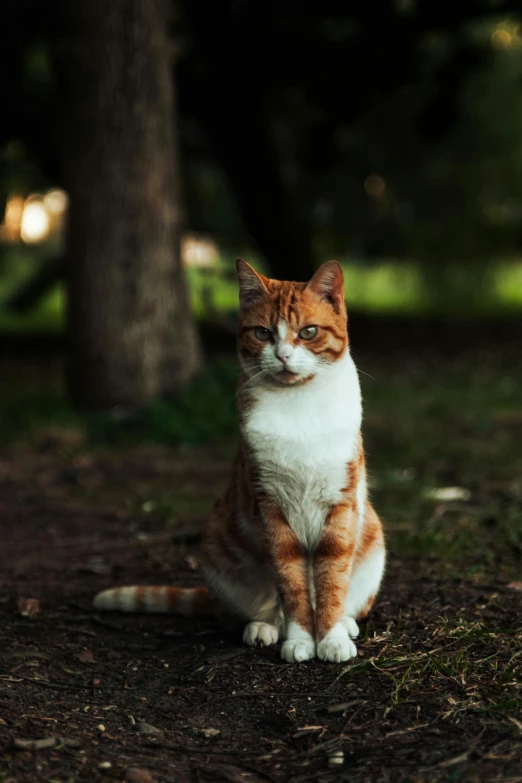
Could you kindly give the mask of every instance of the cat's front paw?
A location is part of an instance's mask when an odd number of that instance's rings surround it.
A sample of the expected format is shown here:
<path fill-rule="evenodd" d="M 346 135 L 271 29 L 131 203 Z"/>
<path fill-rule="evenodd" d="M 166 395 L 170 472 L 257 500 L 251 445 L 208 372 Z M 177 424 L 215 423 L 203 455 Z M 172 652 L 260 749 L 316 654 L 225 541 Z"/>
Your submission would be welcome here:
<path fill-rule="evenodd" d="M 283 643 L 281 651 L 281 657 L 286 661 L 291 663 L 304 661 L 313 659 L 315 657 L 316 649 L 315 642 L 311 639 L 295 639 L 293 640 L 288 640 Z"/>
<path fill-rule="evenodd" d="M 278 640 L 279 633 L 277 628 L 271 624 L 263 622 L 253 621 L 246 625 L 243 635 L 243 641 L 247 644 L 253 646 L 269 646 L 276 643 Z"/>
<path fill-rule="evenodd" d="M 338 622 L 317 645 L 317 654 L 318 658 L 324 661 L 340 663 L 349 660 L 357 655 L 357 650 L 343 622 Z"/>
<path fill-rule="evenodd" d="M 340 621 L 344 626 L 350 638 L 354 639 L 359 636 L 359 628 L 357 623 L 354 618 L 344 614 Z"/>

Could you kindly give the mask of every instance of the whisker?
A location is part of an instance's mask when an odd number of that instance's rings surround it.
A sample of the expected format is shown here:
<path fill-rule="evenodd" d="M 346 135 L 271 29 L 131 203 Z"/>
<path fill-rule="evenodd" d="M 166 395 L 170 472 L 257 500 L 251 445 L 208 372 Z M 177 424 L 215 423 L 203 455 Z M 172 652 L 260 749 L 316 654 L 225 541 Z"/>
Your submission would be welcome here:
<path fill-rule="evenodd" d="M 263 377 L 268 373 L 263 369 L 257 370 L 257 372 L 250 376 L 246 376 L 244 387 L 246 389 L 250 388 L 257 383 L 259 379 Z"/>

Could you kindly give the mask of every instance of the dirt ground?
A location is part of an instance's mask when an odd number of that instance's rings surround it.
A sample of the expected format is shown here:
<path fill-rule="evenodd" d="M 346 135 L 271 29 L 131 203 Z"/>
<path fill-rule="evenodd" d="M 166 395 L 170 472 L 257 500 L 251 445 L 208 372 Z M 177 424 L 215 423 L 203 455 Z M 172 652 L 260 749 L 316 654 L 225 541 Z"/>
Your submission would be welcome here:
<path fill-rule="evenodd" d="M 514 668 L 522 652 L 520 629 L 521 594 L 502 579 L 486 583 L 454 578 L 441 581 L 429 560 L 391 552 L 385 584 L 371 619 L 363 625 L 358 659 L 344 666 L 312 662 L 293 666 L 280 661 L 278 649 L 246 649 L 239 630 L 223 630 L 214 623 L 161 617 L 95 614 L 90 603 L 97 589 L 126 582 L 196 584 L 198 539 L 207 507 L 226 481 L 230 446 L 169 450 L 153 446 L 120 453 L 97 450 L 70 458 L 66 434 L 49 432 L 28 445 L 4 447 L 0 456 L 0 509 L 2 525 L 0 612 L 2 627 L 0 654 L 0 779 L 3 783 L 95 781 L 324 781 L 522 781 L 522 715 L 505 717 L 504 702 L 520 698 L 521 682 Z M 184 489 L 168 525 L 152 501 L 141 502 L 169 485 Z M 47 740 L 51 747 L 28 749 L 27 740 Z"/>
<path fill-rule="evenodd" d="M 370 460 L 374 501 L 385 522 L 390 556 L 385 581 L 371 618 L 362 625 L 358 659 L 341 666 L 314 661 L 294 666 L 281 661 L 278 649 L 244 648 L 240 630 L 221 629 L 214 621 L 190 621 L 172 617 L 97 614 L 92 608 L 92 596 L 102 588 L 129 583 L 198 584 L 197 558 L 202 527 L 212 503 L 226 484 L 234 443 L 219 436 L 219 446 L 94 446 L 79 425 L 42 424 L 0 445 L 0 619 L 0 783 L 103 781 L 181 782 L 342 781 L 468 781 L 522 783 L 522 411 L 520 343 L 511 330 L 505 335 L 480 333 L 465 352 L 449 329 L 443 343 L 453 351 L 437 355 L 413 344 L 411 337 L 381 329 L 380 355 L 373 361 L 362 352 L 359 363 L 366 406 L 365 441 Z M 0 371 L 2 421 L 11 399 L 54 383 L 57 367 L 45 360 L 36 367 L 18 358 Z M 206 412 L 227 421 L 234 387 L 209 386 Z M 468 495 L 456 501 L 426 499 L 428 489 L 449 486 L 465 488 Z"/>

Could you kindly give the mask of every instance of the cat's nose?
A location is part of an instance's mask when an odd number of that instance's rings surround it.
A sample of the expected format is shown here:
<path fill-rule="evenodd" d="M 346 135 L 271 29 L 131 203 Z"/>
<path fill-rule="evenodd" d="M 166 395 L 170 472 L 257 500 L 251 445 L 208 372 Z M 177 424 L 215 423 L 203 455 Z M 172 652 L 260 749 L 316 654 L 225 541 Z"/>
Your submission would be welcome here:
<path fill-rule="evenodd" d="M 276 353 L 277 358 L 286 366 L 287 363 L 291 356 L 292 352 L 292 347 L 287 344 L 283 344 L 277 348 Z"/>

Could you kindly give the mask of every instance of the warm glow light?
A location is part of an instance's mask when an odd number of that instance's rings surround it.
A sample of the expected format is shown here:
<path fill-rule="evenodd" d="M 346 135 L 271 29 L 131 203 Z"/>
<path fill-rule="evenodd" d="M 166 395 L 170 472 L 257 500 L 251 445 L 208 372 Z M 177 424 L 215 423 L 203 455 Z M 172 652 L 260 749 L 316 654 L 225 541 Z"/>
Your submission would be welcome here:
<path fill-rule="evenodd" d="M 35 199 L 27 201 L 24 207 L 21 224 L 21 236 L 24 242 L 29 243 L 36 243 L 44 240 L 49 232 L 50 224 L 50 219 L 43 202 Z"/>
<path fill-rule="evenodd" d="M 188 235 L 183 238 L 181 252 L 183 264 L 187 266 L 201 268 L 212 268 L 217 266 L 219 262 L 219 252 L 215 243 L 211 239 L 195 236 L 197 235 Z"/>
<path fill-rule="evenodd" d="M 53 189 L 48 191 L 44 197 L 44 203 L 47 210 L 52 214 L 60 215 L 66 211 L 68 204 L 68 197 L 66 192 L 61 189 Z"/>
<path fill-rule="evenodd" d="M 6 238 L 12 241 L 19 239 L 20 229 L 24 206 L 24 200 L 22 196 L 12 195 L 7 201 L 5 213 L 4 231 Z"/>
<path fill-rule="evenodd" d="M 503 49 L 508 48 L 511 44 L 513 40 L 512 34 L 505 29 L 501 28 L 496 28 L 493 32 L 491 36 L 491 41 L 494 47 L 498 49 Z"/>

